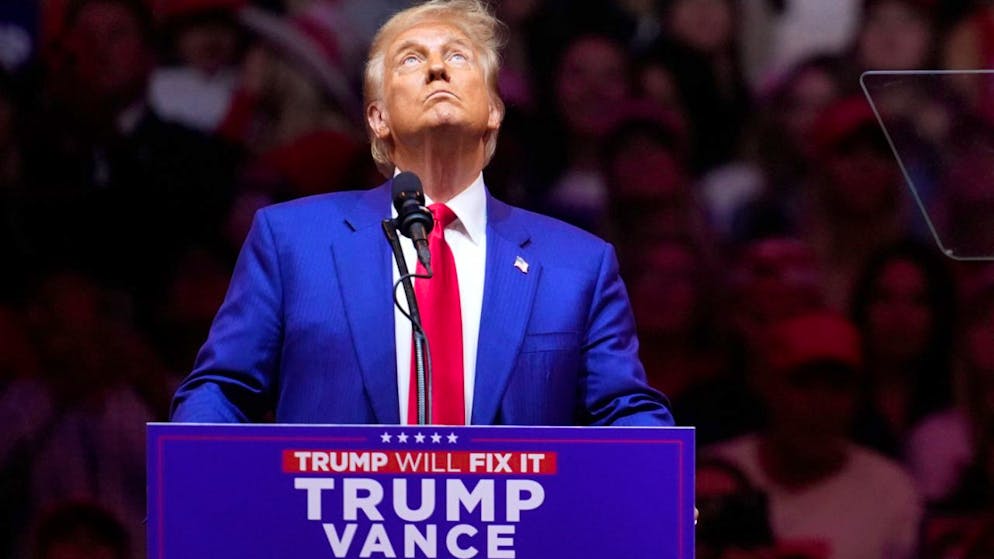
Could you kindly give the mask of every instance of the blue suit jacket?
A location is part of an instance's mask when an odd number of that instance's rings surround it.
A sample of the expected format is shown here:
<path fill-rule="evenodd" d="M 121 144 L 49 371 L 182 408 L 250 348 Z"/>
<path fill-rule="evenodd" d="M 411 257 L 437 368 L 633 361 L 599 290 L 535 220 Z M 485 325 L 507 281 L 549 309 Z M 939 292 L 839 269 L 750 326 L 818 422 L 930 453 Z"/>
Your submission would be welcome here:
<path fill-rule="evenodd" d="M 259 210 L 235 267 L 229 290 L 192 371 L 179 388 L 173 401 L 172 420 L 188 422 L 241 422 L 258 420 L 272 409 L 280 423 L 399 424 L 392 290 L 392 254 L 379 225 L 390 210 L 389 183 L 375 189 L 315 196 Z M 637 350 L 634 322 L 612 247 L 602 240 L 561 222 L 503 204 L 488 195 L 487 257 L 472 419 L 472 424 L 593 425 L 672 425 L 665 398 L 647 386 Z M 526 274 L 513 265 L 519 255 L 530 265 Z"/>

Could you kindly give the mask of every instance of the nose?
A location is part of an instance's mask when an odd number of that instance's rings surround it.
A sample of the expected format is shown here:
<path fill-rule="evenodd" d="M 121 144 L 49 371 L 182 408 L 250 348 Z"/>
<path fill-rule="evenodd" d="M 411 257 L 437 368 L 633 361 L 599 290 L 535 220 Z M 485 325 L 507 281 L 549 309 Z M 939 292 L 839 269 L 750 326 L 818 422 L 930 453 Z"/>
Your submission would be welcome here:
<path fill-rule="evenodd" d="M 427 67 L 426 83 L 430 83 L 438 80 L 449 81 L 449 77 L 443 58 L 440 54 L 436 53 L 430 57 Z"/>

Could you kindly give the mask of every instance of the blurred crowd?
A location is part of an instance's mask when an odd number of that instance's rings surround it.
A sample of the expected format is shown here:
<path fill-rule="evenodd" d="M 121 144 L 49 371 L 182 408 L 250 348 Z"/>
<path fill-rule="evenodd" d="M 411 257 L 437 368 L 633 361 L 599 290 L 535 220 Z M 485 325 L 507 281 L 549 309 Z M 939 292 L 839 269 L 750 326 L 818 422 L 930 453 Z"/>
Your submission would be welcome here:
<path fill-rule="evenodd" d="M 994 2 L 987 0 L 496 0 L 492 4 L 507 28 L 500 88 L 508 110 L 485 184 L 497 198 L 572 222 L 615 243 L 635 312 L 648 378 L 671 399 L 678 423 L 698 427 L 699 558 L 981 558 L 994 556 L 994 268 L 968 257 L 994 254 L 994 75 L 867 75 L 860 85 L 862 72 L 986 68 L 994 61 Z M 405 0 L 6 0 L 0 3 L 0 247 L 6 255 L 0 293 L 0 557 L 132 559 L 144 556 L 144 423 L 167 419 L 172 390 L 189 369 L 227 287 L 229 271 L 256 208 L 315 193 L 372 187 L 384 181 L 370 158 L 361 106 L 361 72 L 371 35 Z"/>

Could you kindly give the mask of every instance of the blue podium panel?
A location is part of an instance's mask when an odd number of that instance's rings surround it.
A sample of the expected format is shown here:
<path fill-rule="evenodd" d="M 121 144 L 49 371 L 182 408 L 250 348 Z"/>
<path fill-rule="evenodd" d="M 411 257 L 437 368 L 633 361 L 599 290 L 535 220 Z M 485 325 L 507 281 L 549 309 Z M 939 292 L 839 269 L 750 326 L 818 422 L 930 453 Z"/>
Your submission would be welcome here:
<path fill-rule="evenodd" d="M 148 424 L 148 558 L 153 559 L 419 558 L 623 559 L 684 558 L 693 557 L 693 429 L 685 428 L 465 427 Z"/>

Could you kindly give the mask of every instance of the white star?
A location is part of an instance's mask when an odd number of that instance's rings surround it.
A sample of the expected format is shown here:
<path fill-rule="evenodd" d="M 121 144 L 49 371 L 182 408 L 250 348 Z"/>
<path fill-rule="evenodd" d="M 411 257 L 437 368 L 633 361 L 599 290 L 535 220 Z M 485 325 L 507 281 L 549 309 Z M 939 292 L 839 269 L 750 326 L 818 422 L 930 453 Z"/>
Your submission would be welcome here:
<path fill-rule="evenodd" d="M 442 436 L 435 432 L 432 436 L 431 434 L 431 439 L 432 443 L 440 443 Z"/>
<path fill-rule="evenodd" d="M 399 443 L 406 443 L 409 437 L 404 433 L 402 432 L 401 434 L 397 435 L 397 439 Z"/>
<path fill-rule="evenodd" d="M 391 442 L 391 436 L 388 432 L 384 432 L 381 436 L 381 440 L 383 443 L 387 443 Z"/>
<path fill-rule="evenodd" d="M 458 439 L 458 436 L 453 433 L 450 433 L 447 437 L 448 443 L 452 444 L 456 443 Z"/>
<path fill-rule="evenodd" d="M 425 436 L 421 433 L 420 432 L 416 434 L 414 438 L 416 443 L 423 443 L 425 439 Z"/>

